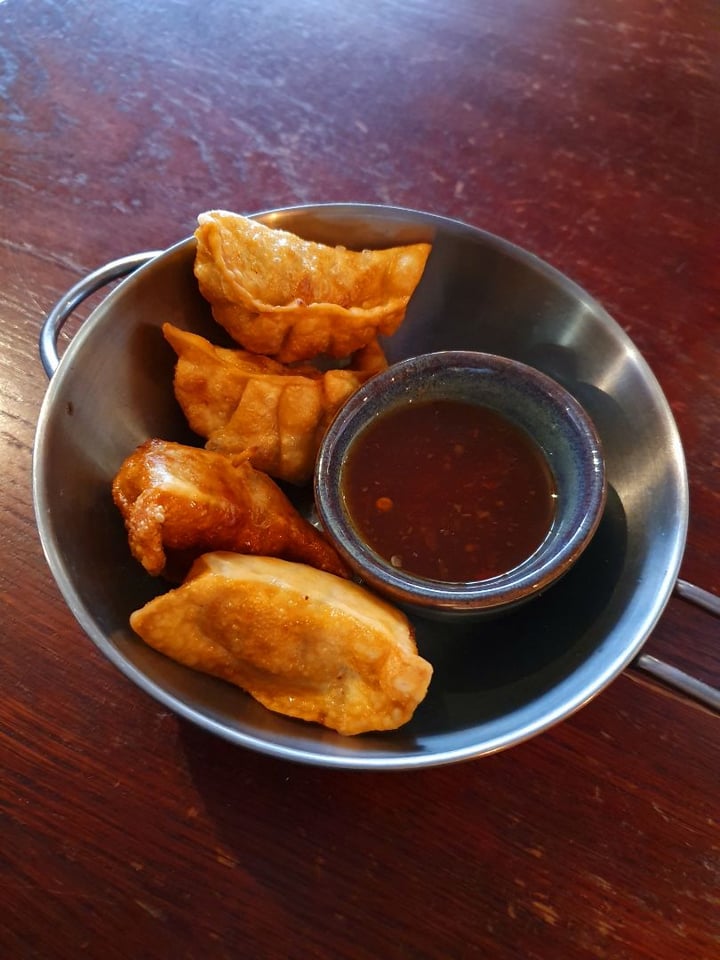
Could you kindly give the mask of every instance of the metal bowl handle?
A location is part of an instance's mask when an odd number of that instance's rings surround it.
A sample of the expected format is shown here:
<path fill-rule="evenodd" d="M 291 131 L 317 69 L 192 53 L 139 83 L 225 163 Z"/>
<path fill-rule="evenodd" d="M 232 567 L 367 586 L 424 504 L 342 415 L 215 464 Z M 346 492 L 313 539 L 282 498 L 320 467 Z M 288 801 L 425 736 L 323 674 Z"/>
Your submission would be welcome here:
<path fill-rule="evenodd" d="M 60 362 L 57 346 L 60 330 L 76 308 L 93 293 L 105 285 L 131 273 L 158 255 L 160 251 L 133 254 L 111 262 L 95 270 L 79 281 L 62 296 L 48 314 L 42 325 L 39 338 L 39 350 L 41 362 L 48 378 L 52 377 Z"/>
<path fill-rule="evenodd" d="M 650 675 L 655 679 L 687 696 L 720 715 L 720 690 L 673 666 L 648 654 L 641 654 L 632 662 L 631 666 Z M 720 618 L 720 597 L 683 579 L 677 579 L 674 590 L 679 597 Z"/>

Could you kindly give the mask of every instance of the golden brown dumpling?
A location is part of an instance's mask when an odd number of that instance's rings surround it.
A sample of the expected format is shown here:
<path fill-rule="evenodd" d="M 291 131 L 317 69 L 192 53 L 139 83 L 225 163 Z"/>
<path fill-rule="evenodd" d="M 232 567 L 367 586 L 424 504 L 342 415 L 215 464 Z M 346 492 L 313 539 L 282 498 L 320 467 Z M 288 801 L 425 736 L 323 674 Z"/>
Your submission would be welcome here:
<path fill-rule="evenodd" d="M 307 241 L 293 234 L 232 213 L 217 210 L 201 214 L 198 219 L 195 272 L 202 295 L 210 302 L 215 320 L 245 349 L 289 363 L 321 356 L 344 357 L 367 345 L 375 336 L 392 334 L 403 320 L 408 302 L 422 275 L 431 247 L 426 242 L 380 250 L 353 251 Z"/>
<path fill-rule="evenodd" d="M 418 655 L 411 627 L 405 615 L 354 583 L 300 564 L 271 558 L 243 556 L 230 553 L 211 553 L 198 560 L 183 585 L 153 600 L 131 616 L 131 626 L 147 644 L 184 665 L 224 679 L 240 687 L 272 711 L 325 725 L 345 735 L 396 728 L 407 722 L 425 696 L 432 673 L 431 665 Z"/>
<path fill-rule="evenodd" d="M 182 579 L 192 561 L 205 552 L 218 549 L 282 557 L 303 562 L 342 576 L 347 576 L 347 569 L 333 547 L 295 508 L 271 478 L 256 470 L 241 457 L 230 459 L 218 453 L 153 438 L 142 444 L 125 460 L 113 481 L 113 497 L 125 520 L 131 552 L 151 575 L 164 574 L 172 579 Z"/>
<path fill-rule="evenodd" d="M 252 465 L 276 478 L 297 484 L 305 483 L 311 478 L 321 439 L 335 413 L 354 391 L 372 375 L 387 365 L 376 340 L 353 356 L 352 367 L 322 372 L 313 367 L 290 368 L 271 359 L 240 350 L 216 347 L 200 336 L 165 323 L 162 331 L 178 356 L 174 379 L 175 394 L 192 430 L 208 440 L 206 448 L 227 453 L 247 452 Z"/>

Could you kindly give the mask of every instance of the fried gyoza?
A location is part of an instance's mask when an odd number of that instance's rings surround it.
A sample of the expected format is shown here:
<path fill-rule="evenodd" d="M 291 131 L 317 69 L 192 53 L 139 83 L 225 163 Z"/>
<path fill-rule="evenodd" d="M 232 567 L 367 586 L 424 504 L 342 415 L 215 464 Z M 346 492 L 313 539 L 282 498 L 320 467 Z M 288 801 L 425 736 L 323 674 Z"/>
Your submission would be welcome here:
<path fill-rule="evenodd" d="M 221 678 L 244 689 L 268 709 L 293 717 L 318 722 L 345 735 L 396 728 L 408 721 L 426 693 L 432 672 L 431 665 L 418 655 L 411 626 L 403 614 L 354 583 L 308 567 L 272 558 L 242 556 L 224 552 L 207 554 L 197 561 L 183 585 L 153 600 L 131 616 L 131 626 L 147 644 L 184 665 Z"/>
<path fill-rule="evenodd" d="M 226 211 L 212 211 L 199 215 L 194 269 L 202 295 L 210 302 L 214 318 L 242 346 L 251 352 L 272 356 L 285 363 L 311 359 L 322 354 L 342 358 L 369 344 L 376 336 L 393 334 L 404 318 L 407 305 L 421 277 L 431 248 L 426 242 L 380 250 L 354 251 L 307 241 L 295 235 Z"/>
<path fill-rule="evenodd" d="M 290 368 L 268 358 L 255 355 L 242 350 L 216 347 L 202 337 L 167 324 L 163 326 L 164 335 L 178 355 L 174 379 L 175 394 L 192 430 L 208 440 L 206 448 L 229 453 L 247 451 L 252 465 L 276 478 L 300 485 L 310 479 L 322 437 L 335 413 L 354 391 L 373 374 L 388 365 L 376 340 L 354 355 L 351 368 L 321 371 L 314 367 Z"/>
<path fill-rule="evenodd" d="M 334 549 L 316 529 L 302 517 L 271 478 L 256 470 L 241 457 L 230 459 L 218 453 L 155 439 L 144 443 L 125 460 L 114 479 L 112 489 L 113 499 L 124 517 L 132 554 L 152 576 L 164 573 L 171 579 L 182 578 L 193 560 L 206 551 L 224 550 L 283 557 L 309 564 L 342 576 L 348 575 L 344 564 Z"/>

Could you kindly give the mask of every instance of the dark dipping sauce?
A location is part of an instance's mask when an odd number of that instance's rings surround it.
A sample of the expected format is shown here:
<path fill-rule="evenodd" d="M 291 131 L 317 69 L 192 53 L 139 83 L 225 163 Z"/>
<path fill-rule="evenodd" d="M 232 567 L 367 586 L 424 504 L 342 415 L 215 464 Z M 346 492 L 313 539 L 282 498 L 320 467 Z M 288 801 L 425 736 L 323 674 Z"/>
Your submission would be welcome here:
<path fill-rule="evenodd" d="M 460 582 L 483 580 L 505 573 L 532 555 L 549 532 L 555 510 L 556 493 L 551 472 L 539 446 L 523 429 L 490 408 L 454 400 L 418 401 L 381 415 L 360 434 L 350 450 L 342 471 L 342 488 L 346 512 L 365 542 L 382 558 L 409 573 L 434 580 Z"/>

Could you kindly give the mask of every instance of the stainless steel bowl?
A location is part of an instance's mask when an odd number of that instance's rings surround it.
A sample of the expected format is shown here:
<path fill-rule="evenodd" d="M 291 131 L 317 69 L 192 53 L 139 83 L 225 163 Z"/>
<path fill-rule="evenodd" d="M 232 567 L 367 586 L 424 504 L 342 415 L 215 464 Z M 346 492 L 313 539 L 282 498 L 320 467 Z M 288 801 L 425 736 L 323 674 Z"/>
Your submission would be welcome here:
<path fill-rule="evenodd" d="M 45 323 L 41 344 L 44 363 L 53 376 L 39 417 L 34 458 L 34 495 L 39 532 L 51 571 L 79 624 L 109 659 L 139 687 L 185 718 L 240 745 L 293 760 L 350 768 L 410 768 L 463 760 L 509 747 L 565 718 L 599 692 L 635 658 L 669 598 L 679 568 L 686 535 L 688 499 L 684 458 L 672 414 L 655 378 L 630 340 L 598 303 L 566 277 L 526 251 L 472 226 L 425 213 L 370 205 L 331 204 L 263 213 L 257 219 L 316 241 L 359 247 L 431 240 L 434 248 L 401 330 L 386 345 L 390 361 L 443 349 L 474 350 L 503 355 L 532 365 L 560 382 L 590 412 L 604 448 L 608 489 L 605 512 L 590 546 L 562 581 L 537 600 L 492 621 L 477 624 L 416 622 L 419 649 L 436 667 L 430 691 L 409 725 L 392 733 L 343 738 L 325 729 L 274 715 L 231 686 L 183 668 L 146 647 L 128 628 L 128 614 L 166 586 L 147 577 L 129 554 L 123 525 L 110 497 L 110 481 L 128 452 L 149 436 L 186 440 L 190 437 L 171 390 L 174 357 L 159 331 L 164 320 L 218 340 L 218 333 L 193 277 L 194 240 L 188 239 L 159 255 L 139 256 L 100 271 L 68 293 Z M 125 272 L 148 260 L 112 291 L 80 329 L 54 372 L 54 343 L 59 325 L 77 301 L 104 279 Z"/>

